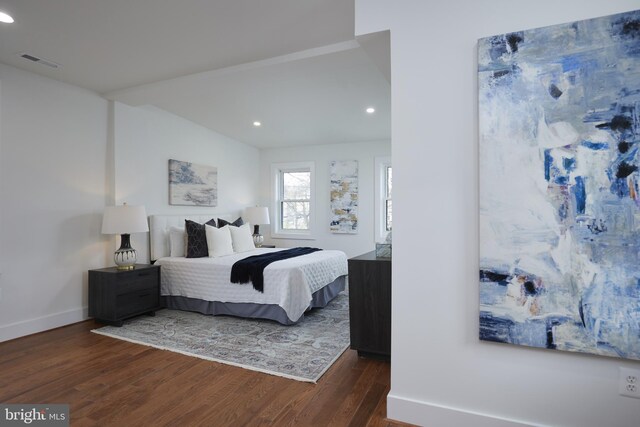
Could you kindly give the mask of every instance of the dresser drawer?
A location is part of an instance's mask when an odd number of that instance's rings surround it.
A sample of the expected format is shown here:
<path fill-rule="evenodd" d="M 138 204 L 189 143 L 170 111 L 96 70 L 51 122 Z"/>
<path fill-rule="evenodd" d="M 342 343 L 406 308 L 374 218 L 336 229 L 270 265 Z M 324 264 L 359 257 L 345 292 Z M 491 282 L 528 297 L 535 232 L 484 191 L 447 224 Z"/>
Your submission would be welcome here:
<path fill-rule="evenodd" d="M 152 289 L 140 290 L 123 294 L 117 296 L 116 301 L 116 317 L 125 317 L 148 311 L 157 309 L 159 305 L 159 295 L 156 288 Z"/>

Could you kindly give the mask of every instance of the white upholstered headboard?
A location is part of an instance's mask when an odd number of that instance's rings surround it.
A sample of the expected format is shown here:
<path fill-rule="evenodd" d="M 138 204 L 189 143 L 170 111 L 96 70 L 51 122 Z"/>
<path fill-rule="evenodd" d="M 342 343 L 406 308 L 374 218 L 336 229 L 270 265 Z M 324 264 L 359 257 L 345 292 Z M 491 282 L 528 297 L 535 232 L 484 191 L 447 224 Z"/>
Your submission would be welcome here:
<path fill-rule="evenodd" d="M 240 215 L 236 214 L 222 214 L 214 213 L 212 214 L 205 214 L 195 215 L 191 214 L 181 215 L 152 215 L 149 217 L 150 233 L 150 259 L 152 262 L 160 258 L 170 256 L 169 235 L 169 231 L 170 227 L 177 227 L 184 228 L 184 221 L 187 219 L 200 223 L 204 223 L 213 218 L 217 219 L 220 218 L 230 221 L 237 219 Z"/>

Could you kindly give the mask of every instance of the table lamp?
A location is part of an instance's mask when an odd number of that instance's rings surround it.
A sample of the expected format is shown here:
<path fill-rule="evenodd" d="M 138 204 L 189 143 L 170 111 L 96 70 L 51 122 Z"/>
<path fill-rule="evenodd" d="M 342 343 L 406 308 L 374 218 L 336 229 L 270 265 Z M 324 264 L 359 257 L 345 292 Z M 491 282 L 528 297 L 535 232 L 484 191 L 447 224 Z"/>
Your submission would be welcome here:
<path fill-rule="evenodd" d="M 103 234 L 121 234 L 121 246 L 114 254 L 114 260 L 118 270 L 130 270 L 134 269 L 137 258 L 136 251 L 130 246 L 130 233 L 149 232 L 146 212 L 144 206 L 130 206 L 125 203 L 121 206 L 109 206 L 105 208 L 103 219 L 102 230 Z"/>
<path fill-rule="evenodd" d="M 264 237 L 260 234 L 259 229 L 259 225 L 266 225 L 270 224 L 269 216 L 269 212 L 267 207 L 247 207 L 243 216 L 244 220 L 249 223 L 254 225 L 253 240 L 256 247 L 261 247 L 264 241 Z"/>

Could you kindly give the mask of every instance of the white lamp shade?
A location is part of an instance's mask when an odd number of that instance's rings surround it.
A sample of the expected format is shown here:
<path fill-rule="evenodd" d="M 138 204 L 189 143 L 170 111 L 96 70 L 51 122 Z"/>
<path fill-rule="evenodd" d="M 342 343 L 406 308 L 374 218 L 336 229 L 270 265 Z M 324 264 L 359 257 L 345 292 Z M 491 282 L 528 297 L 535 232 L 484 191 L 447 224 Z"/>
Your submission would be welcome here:
<path fill-rule="evenodd" d="M 121 206 L 109 206 L 105 208 L 103 219 L 102 230 L 102 234 L 128 234 L 140 232 L 145 232 L 149 231 L 146 212 L 144 206 L 130 206 L 125 204 Z"/>
<path fill-rule="evenodd" d="M 267 207 L 247 207 L 245 211 L 243 218 L 245 221 L 253 225 L 263 225 L 270 224 L 269 216 L 269 212 Z"/>

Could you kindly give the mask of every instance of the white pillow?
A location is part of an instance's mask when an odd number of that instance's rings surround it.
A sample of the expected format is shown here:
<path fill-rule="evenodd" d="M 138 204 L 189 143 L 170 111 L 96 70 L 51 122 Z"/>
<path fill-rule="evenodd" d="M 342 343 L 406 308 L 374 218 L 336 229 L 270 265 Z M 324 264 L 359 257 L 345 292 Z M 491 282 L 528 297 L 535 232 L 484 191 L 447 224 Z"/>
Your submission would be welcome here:
<path fill-rule="evenodd" d="M 231 226 L 227 226 L 229 227 L 233 244 L 233 248 L 235 252 L 244 252 L 249 251 L 255 249 L 255 246 L 253 240 L 249 223 L 245 223 L 245 224 L 239 227 Z"/>
<path fill-rule="evenodd" d="M 217 228 L 206 224 L 205 227 L 206 238 L 208 247 L 208 257 L 218 257 L 232 254 L 234 253 L 231 236 L 228 225 L 222 228 Z"/>
<path fill-rule="evenodd" d="M 169 232 L 170 254 L 171 257 L 185 257 L 185 243 L 186 237 L 184 228 L 170 227 Z"/>

